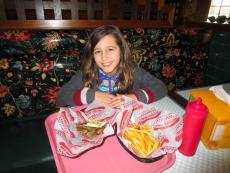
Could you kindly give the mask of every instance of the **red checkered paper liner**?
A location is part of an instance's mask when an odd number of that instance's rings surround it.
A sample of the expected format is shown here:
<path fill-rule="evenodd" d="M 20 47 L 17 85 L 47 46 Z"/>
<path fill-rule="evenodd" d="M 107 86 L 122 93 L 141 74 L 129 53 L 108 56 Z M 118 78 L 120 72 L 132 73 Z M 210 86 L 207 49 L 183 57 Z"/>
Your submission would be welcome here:
<path fill-rule="evenodd" d="M 58 154 L 69 157 L 75 157 L 79 155 L 83 152 L 93 147 L 100 145 L 105 137 L 111 135 L 115 133 L 112 127 L 114 123 L 117 112 L 116 110 L 105 106 L 95 101 L 91 104 L 80 107 L 69 108 L 65 107 L 61 107 L 58 113 L 58 115 L 54 125 L 54 130 L 55 130 L 57 149 Z M 88 116 L 86 118 L 93 119 L 107 122 L 106 126 L 101 134 L 96 136 L 91 139 L 86 138 L 79 133 L 76 128 L 76 124 L 81 124 L 86 122 L 84 116 Z M 85 109 L 84 111 L 83 113 L 83 109 Z"/>
<path fill-rule="evenodd" d="M 149 154 L 145 159 L 158 157 L 167 153 L 171 153 L 175 152 L 180 145 L 182 141 L 182 134 L 183 120 L 182 116 L 172 113 L 166 111 L 168 110 L 159 110 L 154 107 L 154 103 L 148 105 L 131 99 L 127 97 L 122 97 L 124 98 L 122 106 L 125 111 L 121 113 L 116 117 L 117 129 L 117 135 L 126 148 L 132 152 L 132 153 L 140 158 L 142 157 L 132 149 L 130 142 L 122 137 L 123 131 L 133 123 L 136 123 L 142 125 L 148 125 L 152 127 L 151 132 L 154 137 L 160 142 L 160 147 L 156 150 Z"/>

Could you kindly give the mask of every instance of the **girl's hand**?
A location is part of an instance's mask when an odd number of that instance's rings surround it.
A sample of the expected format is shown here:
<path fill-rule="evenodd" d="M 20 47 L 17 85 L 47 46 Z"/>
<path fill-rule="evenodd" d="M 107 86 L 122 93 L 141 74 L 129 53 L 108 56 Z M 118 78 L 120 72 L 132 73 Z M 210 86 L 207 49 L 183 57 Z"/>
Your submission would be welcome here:
<path fill-rule="evenodd" d="M 131 98 L 135 100 L 137 100 L 137 97 L 133 94 L 117 94 L 117 95 L 113 97 L 115 98 L 112 98 L 110 105 L 110 106 L 114 108 L 118 108 L 118 110 L 121 106 L 122 98 L 122 96 L 126 96 Z"/>
<path fill-rule="evenodd" d="M 117 96 L 115 96 L 113 95 L 108 93 L 97 91 L 95 93 L 95 100 L 99 101 L 110 106 L 111 103 L 113 98 Z"/>
<path fill-rule="evenodd" d="M 110 104 L 111 107 L 115 108 L 120 109 L 122 100 L 122 95 L 118 94 L 115 96 L 114 95 L 114 99 L 113 97 Z"/>

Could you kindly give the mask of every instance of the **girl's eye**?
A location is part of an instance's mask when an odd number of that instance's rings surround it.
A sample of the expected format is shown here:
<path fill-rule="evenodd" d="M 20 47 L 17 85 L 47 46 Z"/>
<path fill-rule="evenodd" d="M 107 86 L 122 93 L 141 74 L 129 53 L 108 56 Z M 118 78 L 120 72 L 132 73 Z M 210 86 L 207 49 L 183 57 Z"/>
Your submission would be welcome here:
<path fill-rule="evenodd" d="M 94 51 L 94 54 L 100 54 L 100 51 Z"/>
<path fill-rule="evenodd" d="M 113 48 L 109 48 L 109 51 L 113 51 L 114 49 Z"/>

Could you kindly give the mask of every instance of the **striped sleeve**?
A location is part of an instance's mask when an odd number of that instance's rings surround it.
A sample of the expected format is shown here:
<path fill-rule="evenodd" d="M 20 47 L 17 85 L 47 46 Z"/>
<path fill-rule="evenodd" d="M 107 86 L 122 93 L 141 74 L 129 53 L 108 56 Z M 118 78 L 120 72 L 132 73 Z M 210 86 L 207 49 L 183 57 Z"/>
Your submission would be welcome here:
<path fill-rule="evenodd" d="M 149 104 L 153 102 L 154 100 L 154 94 L 151 90 L 147 88 L 142 88 L 144 89 L 134 90 L 130 92 L 133 94 L 135 94 L 136 98 L 137 96 L 138 101 L 142 101 L 141 102 Z"/>
<path fill-rule="evenodd" d="M 80 105 L 87 104 L 87 100 L 86 98 L 87 90 L 88 92 L 89 88 L 85 87 L 82 89 L 76 90 L 74 94 L 74 98 L 73 98 L 75 106 L 76 105 Z"/>

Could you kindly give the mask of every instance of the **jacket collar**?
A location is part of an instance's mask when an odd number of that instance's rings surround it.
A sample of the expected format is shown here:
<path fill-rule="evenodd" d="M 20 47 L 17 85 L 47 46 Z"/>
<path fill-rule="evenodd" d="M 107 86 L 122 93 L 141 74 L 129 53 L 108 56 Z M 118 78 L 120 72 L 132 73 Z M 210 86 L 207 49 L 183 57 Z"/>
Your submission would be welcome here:
<path fill-rule="evenodd" d="M 100 79 L 103 80 L 112 80 L 116 81 L 118 78 L 118 74 L 115 74 L 111 76 L 110 77 L 105 74 L 100 68 L 98 71 Z"/>

